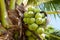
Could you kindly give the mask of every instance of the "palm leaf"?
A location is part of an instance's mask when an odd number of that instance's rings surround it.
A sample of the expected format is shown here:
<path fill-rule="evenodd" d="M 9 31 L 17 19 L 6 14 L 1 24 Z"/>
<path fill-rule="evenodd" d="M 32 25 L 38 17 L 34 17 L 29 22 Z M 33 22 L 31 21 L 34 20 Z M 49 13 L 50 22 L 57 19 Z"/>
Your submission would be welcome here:
<path fill-rule="evenodd" d="M 40 5 L 39 6 L 41 10 L 46 11 L 56 11 L 57 13 L 57 10 L 60 10 L 60 4 L 59 0 L 57 1 L 58 0 L 55 0 L 51 1 L 43 3 L 43 8 L 42 6 L 41 8 L 42 4 Z M 56 14 L 53 14 L 55 18 L 56 18 Z M 60 16 L 59 14 L 58 14 L 57 15 L 59 18 Z"/>

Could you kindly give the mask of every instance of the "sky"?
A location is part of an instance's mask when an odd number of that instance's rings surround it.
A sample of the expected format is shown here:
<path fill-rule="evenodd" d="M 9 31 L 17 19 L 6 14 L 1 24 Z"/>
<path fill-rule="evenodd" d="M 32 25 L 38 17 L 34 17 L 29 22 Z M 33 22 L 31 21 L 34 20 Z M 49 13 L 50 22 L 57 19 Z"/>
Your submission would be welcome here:
<path fill-rule="evenodd" d="M 55 19 L 53 14 L 50 15 L 48 15 L 49 23 L 49 25 L 52 25 L 56 30 L 60 30 L 60 19 L 56 14 L 56 18 Z M 60 14 L 59 13 L 59 15 L 60 15 Z"/>
<path fill-rule="evenodd" d="M 56 19 L 53 14 L 48 14 L 49 25 L 52 25 L 55 29 L 56 30 L 60 30 L 60 19 L 56 14 Z M 44 10 L 44 4 L 40 4 L 42 5 L 39 6 L 37 7 L 42 9 L 40 10 Z M 60 15 L 60 14 L 59 13 L 59 15 Z"/>

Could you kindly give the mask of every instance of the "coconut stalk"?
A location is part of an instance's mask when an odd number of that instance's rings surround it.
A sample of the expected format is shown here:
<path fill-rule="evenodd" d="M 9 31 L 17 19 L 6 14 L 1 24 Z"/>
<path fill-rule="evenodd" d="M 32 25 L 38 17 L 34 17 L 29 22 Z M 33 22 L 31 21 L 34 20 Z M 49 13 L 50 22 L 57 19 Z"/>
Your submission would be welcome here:
<path fill-rule="evenodd" d="M 10 8 L 10 10 L 14 10 L 15 8 L 15 4 L 16 0 L 10 0 L 9 10 Z"/>
<path fill-rule="evenodd" d="M 8 23 L 7 18 L 8 17 L 7 14 L 6 8 L 4 0 L 0 0 L 0 6 L 1 4 L 0 8 L 1 14 L 0 12 L 1 23 L 3 27 L 7 27 Z"/>
<path fill-rule="evenodd" d="M 24 1 L 22 0 L 17 0 L 16 4 L 17 2 L 17 5 L 22 5 L 20 4 Z"/>
<path fill-rule="evenodd" d="M 60 39 L 60 37 L 49 33 L 44 33 L 50 36 L 55 38 Z"/>

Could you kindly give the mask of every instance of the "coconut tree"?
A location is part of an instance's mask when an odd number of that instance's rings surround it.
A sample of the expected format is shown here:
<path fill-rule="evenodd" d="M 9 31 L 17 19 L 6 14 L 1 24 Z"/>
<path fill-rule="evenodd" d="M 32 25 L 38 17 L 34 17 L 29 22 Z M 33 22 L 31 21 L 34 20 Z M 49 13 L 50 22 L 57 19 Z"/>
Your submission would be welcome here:
<path fill-rule="evenodd" d="M 21 40 L 25 40 L 24 30 L 26 29 L 24 28 L 25 25 L 23 23 L 22 19 L 23 19 L 23 13 L 26 11 L 26 8 L 28 8 L 29 6 L 34 6 L 35 7 L 43 3 L 44 4 L 44 8 L 42 9 L 41 7 L 39 7 L 42 11 L 45 11 L 47 14 L 54 14 L 54 17 L 56 13 L 58 16 L 60 15 L 58 13 L 60 13 L 59 11 L 56 10 L 59 10 L 59 0 L 57 1 L 56 0 L 43 0 L 43 1 L 42 0 L 0 0 L 0 24 L 1 26 L 0 26 L 1 28 L 0 29 L 3 30 L 3 31 L 2 30 L 0 34 L 1 34 L 1 36 L 0 39 L 2 39 L 2 40 L 20 40 L 21 39 Z M 59 39 L 60 37 L 56 37 L 56 36 L 52 35 L 53 37 L 55 37 Z M 33 34 L 35 34 L 40 39 L 39 36 L 37 35 L 33 32 Z M 4 35 L 2 36 L 2 35 Z M 57 5 L 58 5 L 58 6 Z M 57 6 L 57 7 L 56 7 Z"/>

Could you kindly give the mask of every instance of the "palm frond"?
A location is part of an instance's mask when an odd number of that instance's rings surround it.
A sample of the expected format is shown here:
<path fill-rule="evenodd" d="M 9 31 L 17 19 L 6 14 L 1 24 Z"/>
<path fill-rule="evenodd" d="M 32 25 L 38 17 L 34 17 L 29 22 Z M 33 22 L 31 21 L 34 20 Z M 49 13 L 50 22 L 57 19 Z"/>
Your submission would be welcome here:
<path fill-rule="evenodd" d="M 57 10 L 60 10 L 60 4 L 59 0 L 57 1 L 58 0 L 54 0 L 52 1 L 46 2 L 41 4 L 39 7 L 41 10 L 46 11 L 56 11 L 56 13 L 58 14 L 53 14 L 56 19 L 56 15 L 59 17 L 60 17 L 60 16 L 57 12 Z M 40 6 L 44 5 L 43 6 L 43 7 Z"/>

